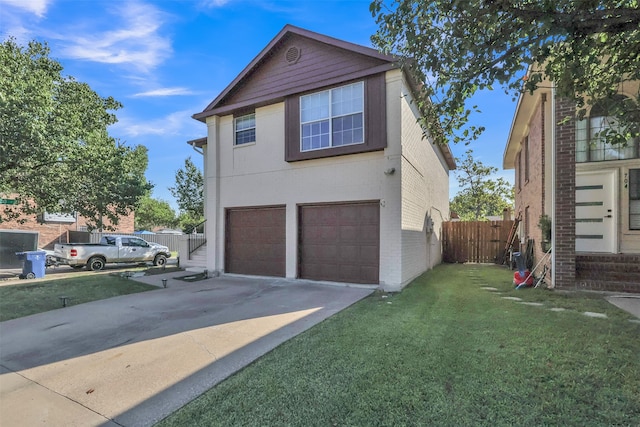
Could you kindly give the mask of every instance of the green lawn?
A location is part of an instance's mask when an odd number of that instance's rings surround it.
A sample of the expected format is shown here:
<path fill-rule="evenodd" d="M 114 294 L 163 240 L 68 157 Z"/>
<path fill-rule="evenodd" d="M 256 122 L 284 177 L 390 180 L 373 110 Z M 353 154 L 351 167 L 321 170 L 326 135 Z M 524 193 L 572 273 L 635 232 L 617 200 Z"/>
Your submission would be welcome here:
<path fill-rule="evenodd" d="M 86 274 L 80 275 L 74 274 L 78 277 L 61 276 L 54 279 L 38 281 L 24 280 L 16 281 L 16 284 L 0 286 L 0 321 L 8 320 L 55 309 L 61 308 L 62 304 L 59 296 L 67 296 L 71 298 L 68 305 L 75 305 L 105 298 L 157 289 L 157 287 L 107 274 Z"/>
<path fill-rule="evenodd" d="M 499 267 L 466 265 L 443 265 L 424 275 L 399 294 L 377 293 L 280 346 L 161 422 L 160 426 L 408 426 L 425 425 L 443 426 L 570 425 L 577 426 L 640 425 L 640 325 L 630 322 L 631 316 L 604 301 L 601 296 L 589 293 L 571 294 L 537 289 L 515 290 L 511 286 L 512 272 Z M 513 296 L 544 303 L 543 307 L 529 306 L 500 297 Z M 584 311 L 607 313 L 608 319 L 589 318 L 583 315 Z M 500 288 L 501 296 L 480 288 L 485 285 Z M 551 312 L 550 307 L 568 308 L 563 312 Z"/>

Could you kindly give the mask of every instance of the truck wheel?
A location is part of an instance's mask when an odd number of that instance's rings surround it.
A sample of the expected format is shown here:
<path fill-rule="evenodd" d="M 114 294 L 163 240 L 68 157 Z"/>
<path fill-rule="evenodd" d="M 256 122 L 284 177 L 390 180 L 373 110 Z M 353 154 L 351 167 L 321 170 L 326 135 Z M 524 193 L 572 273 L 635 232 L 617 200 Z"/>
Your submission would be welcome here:
<path fill-rule="evenodd" d="M 165 255 L 159 254 L 154 258 L 153 264 L 156 266 L 162 266 L 166 265 L 167 261 L 167 259 Z"/>
<path fill-rule="evenodd" d="M 99 257 L 93 257 L 88 260 L 87 267 L 87 269 L 91 271 L 98 271 L 103 269 L 105 265 L 105 261 L 103 258 Z"/>

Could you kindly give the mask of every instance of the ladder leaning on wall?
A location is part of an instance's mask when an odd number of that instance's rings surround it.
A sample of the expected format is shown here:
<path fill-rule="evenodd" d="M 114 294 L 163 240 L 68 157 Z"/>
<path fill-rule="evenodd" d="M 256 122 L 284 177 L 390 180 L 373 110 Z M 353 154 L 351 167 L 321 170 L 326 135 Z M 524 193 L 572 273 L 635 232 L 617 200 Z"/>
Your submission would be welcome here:
<path fill-rule="evenodd" d="M 517 231 L 520 221 L 521 223 L 521 218 L 519 215 L 515 219 L 512 226 L 508 237 L 506 241 L 502 259 L 502 265 L 509 263 L 511 259 L 511 254 L 513 249 L 513 245 L 517 236 Z"/>

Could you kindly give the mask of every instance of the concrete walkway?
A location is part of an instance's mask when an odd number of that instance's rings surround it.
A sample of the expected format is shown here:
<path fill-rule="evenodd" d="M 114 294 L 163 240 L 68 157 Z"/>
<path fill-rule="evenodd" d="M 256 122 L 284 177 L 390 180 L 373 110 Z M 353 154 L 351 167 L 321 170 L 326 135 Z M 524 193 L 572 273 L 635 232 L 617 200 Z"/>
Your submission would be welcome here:
<path fill-rule="evenodd" d="M 621 309 L 626 311 L 640 319 L 640 295 L 630 294 L 622 294 L 606 297 L 607 301 Z"/>
<path fill-rule="evenodd" d="M 0 323 L 0 423 L 3 427 L 40 425 L 59 426 L 151 426 L 216 384 L 280 344 L 370 294 L 374 289 L 331 285 L 292 280 L 233 277 L 214 278 L 191 283 L 178 280 L 166 275 L 156 275 L 136 279 L 162 287 L 162 277 L 167 279 L 167 288 L 74 306 Z"/>

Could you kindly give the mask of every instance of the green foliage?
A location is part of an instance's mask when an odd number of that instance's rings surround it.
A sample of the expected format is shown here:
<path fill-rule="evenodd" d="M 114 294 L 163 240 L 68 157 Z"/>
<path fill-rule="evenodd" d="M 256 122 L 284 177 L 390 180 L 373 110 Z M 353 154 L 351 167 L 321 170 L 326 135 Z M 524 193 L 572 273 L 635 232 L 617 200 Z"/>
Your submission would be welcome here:
<path fill-rule="evenodd" d="M 541 215 L 539 219 L 538 226 L 540 229 L 542 233 L 542 237 L 543 241 L 551 241 L 552 233 L 552 226 L 551 219 L 548 215 L 544 214 L 546 215 Z"/>
<path fill-rule="evenodd" d="M 203 194 L 204 186 L 204 178 L 202 173 L 192 161 L 189 156 L 185 161 L 184 168 L 179 169 L 175 174 L 176 186 L 168 188 L 174 197 L 175 197 L 180 210 L 179 221 L 183 230 L 188 231 L 187 229 L 192 227 L 201 222 L 204 218 L 204 198 Z"/>
<path fill-rule="evenodd" d="M 172 228 L 179 224 L 175 213 L 168 202 L 161 200 L 154 199 L 148 196 L 141 199 L 138 207 L 135 212 L 135 226 L 136 230 L 151 230 L 156 227 L 165 227 Z"/>
<path fill-rule="evenodd" d="M 484 128 L 467 125 L 470 114 L 479 111 L 476 106 L 469 106 L 468 101 L 478 90 L 491 89 L 497 84 L 515 97 L 522 91 L 530 91 L 553 82 L 560 97 L 574 100 L 579 108 L 578 116 L 583 118 L 589 106 L 599 101 L 613 99 L 623 83 L 640 79 L 640 9 L 637 0 L 564 0 L 550 1 L 528 0 L 516 2 L 505 0 L 430 1 L 398 0 L 394 1 L 374 0 L 369 7 L 380 28 L 371 39 L 382 51 L 399 55 L 402 66 L 424 84 L 418 104 L 424 114 L 423 125 L 438 141 L 470 142 L 482 132 Z M 627 141 L 631 135 L 640 136 L 640 91 L 636 89 L 627 103 L 615 103 L 609 114 L 621 122 L 619 133 L 625 136 L 610 141 Z"/>
<path fill-rule="evenodd" d="M 62 65 L 50 58 L 48 45 L 33 41 L 26 47 L 21 47 L 11 38 L 0 45 L 0 195 L 17 194 L 17 209 L 0 211 L 0 221 L 43 212 L 76 212 L 87 218 L 90 228 L 114 228 L 104 223 L 116 225 L 120 216 L 127 215 L 137 202 L 152 187 L 143 176 L 147 166 L 147 151 L 145 147 L 129 148 L 108 135 L 107 127 L 118 120 L 112 112 L 122 105 L 111 97 L 102 98 L 86 84 L 62 75 Z"/>
<path fill-rule="evenodd" d="M 178 216 L 177 220 L 179 227 L 183 232 L 188 233 L 196 232 L 200 233 L 204 233 L 204 225 L 203 227 L 204 216 L 200 215 L 194 216 L 188 213 L 182 213 Z"/>
<path fill-rule="evenodd" d="M 484 165 L 481 161 L 473 159 L 473 150 L 467 150 L 464 160 L 456 159 L 458 166 L 455 172 L 461 191 L 450 201 L 450 210 L 456 212 L 462 220 L 479 220 L 489 216 L 502 215 L 504 209 L 513 206 L 513 188 L 504 178 L 489 178 L 499 170 L 494 167 Z"/>

